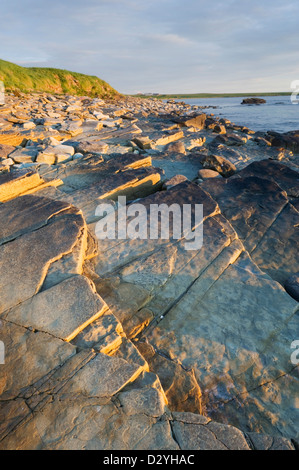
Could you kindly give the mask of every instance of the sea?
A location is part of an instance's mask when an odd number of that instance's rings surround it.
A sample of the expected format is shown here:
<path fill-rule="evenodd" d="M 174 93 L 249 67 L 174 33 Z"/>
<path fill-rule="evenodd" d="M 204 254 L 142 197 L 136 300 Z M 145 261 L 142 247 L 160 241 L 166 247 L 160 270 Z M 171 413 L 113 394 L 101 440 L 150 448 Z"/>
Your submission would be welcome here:
<path fill-rule="evenodd" d="M 244 98 L 240 97 L 191 99 L 178 100 L 192 105 L 205 106 L 217 106 L 217 109 L 204 110 L 204 112 L 213 113 L 217 116 L 226 118 L 238 125 L 243 125 L 255 131 L 273 131 L 282 133 L 297 130 L 299 130 L 299 104 L 293 104 L 291 100 L 291 96 L 272 96 L 260 97 L 266 99 L 266 104 L 258 105 L 240 105 Z"/>

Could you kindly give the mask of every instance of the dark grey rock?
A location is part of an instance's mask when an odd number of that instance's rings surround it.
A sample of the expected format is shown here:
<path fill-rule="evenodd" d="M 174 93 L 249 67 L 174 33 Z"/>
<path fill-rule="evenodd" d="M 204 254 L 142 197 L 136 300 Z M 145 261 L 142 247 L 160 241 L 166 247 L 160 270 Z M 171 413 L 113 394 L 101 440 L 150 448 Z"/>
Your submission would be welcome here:
<path fill-rule="evenodd" d="M 286 290 L 293 298 L 299 302 L 299 272 L 289 277 L 285 283 L 285 288 Z"/>

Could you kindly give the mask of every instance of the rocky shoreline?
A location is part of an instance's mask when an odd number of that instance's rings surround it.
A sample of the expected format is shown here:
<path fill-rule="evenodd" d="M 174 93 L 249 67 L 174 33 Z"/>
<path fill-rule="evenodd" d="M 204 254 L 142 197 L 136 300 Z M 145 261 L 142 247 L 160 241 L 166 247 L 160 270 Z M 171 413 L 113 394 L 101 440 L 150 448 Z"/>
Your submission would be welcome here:
<path fill-rule="evenodd" d="M 298 365 L 291 363 L 292 343 L 299 338 L 298 316 L 299 312 L 299 130 L 284 134 L 256 132 L 183 103 L 125 97 L 117 101 L 43 94 L 7 96 L 5 105 L 0 106 L 0 339 L 5 345 L 5 364 L 0 364 L 0 449 L 191 449 L 278 449 L 293 450 L 299 446 Z M 200 249 L 186 252 L 183 240 L 98 240 L 94 232 L 99 218 L 96 209 L 101 202 L 108 202 L 117 209 L 117 196 L 126 196 L 129 202 L 142 200 L 143 204 L 204 204 L 204 246 Z"/>

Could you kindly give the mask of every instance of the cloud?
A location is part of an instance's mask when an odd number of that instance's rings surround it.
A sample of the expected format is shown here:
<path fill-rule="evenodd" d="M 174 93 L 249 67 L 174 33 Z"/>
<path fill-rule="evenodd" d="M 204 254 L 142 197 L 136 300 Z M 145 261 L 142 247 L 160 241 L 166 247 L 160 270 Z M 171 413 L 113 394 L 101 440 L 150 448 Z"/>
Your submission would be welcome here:
<path fill-rule="evenodd" d="M 1 58 L 25 65 L 39 64 L 46 66 L 60 67 L 100 76 L 121 92 L 150 91 L 172 92 L 255 91 L 287 90 L 292 80 L 299 79 L 299 59 L 298 55 L 299 31 L 298 27 L 299 3 L 292 0 L 245 0 L 241 2 L 236 0 L 215 0 L 211 2 L 204 0 L 152 0 L 150 2 L 143 0 L 52 0 L 1 0 L 1 27 L 0 32 Z"/>
<path fill-rule="evenodd" d="M 162 43 L 178 46 L 192 46 L 196 43 L 195 42 L 185 37 L 181 36 L 177 34 L 154 34 L 152 35 L 144 36 L 144 40 L 156 41 Z"/>

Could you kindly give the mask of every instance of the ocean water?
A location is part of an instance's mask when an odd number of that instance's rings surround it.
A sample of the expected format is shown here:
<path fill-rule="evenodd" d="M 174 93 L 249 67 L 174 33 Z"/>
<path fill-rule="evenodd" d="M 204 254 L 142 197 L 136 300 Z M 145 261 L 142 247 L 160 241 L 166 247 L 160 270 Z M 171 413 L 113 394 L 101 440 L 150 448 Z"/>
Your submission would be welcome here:
<path fill-rule="evenodd" d="M 243 125 L 255 131 L 267 131 L 286 132 L 295 130 L 299 130 L 299 105 L 292 104 L 290 96 L 271 96 L 267 97 L 263 97 L 268 103 L 260 105 L 241 105 L 243 97 L 224 98 L 184 99 L 183 101 L 189 104 L 194 105 L 206 106 L 209 105 L 218 107 L 218 109 L 203 110 L 208 113 L 213 113 L 217 116 L 226 118 L 238 125 Z"/>

